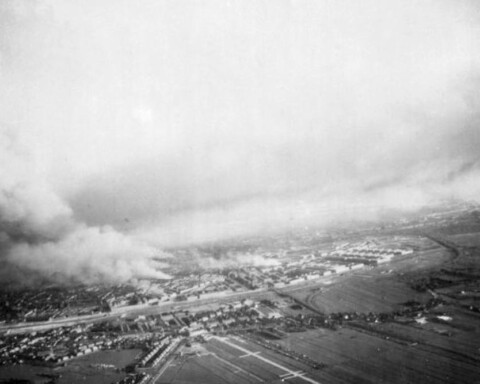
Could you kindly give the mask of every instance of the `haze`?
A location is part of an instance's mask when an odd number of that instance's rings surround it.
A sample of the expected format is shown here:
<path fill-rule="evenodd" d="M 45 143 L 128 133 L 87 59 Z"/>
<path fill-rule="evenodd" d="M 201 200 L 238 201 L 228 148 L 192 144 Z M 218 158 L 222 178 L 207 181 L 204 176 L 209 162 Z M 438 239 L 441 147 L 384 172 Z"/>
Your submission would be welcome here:
<path fill-rule="evenodd" d="M 61 279 L 89 282 L 165 276 L 157 259 L 169 259 L 163 248 L 186 245 L 307 226 L 324 226 L 335 220 L 374 219 L 382 209 L 411 210 L 446 199 L 479 200 L 480 184 L 480 107 L 480 6 L 474 1 L 300 1 L 84 1 L 1 1 L 0 6 L 0 236 L 4 276 L 17 280 L 28 270 Z"/>

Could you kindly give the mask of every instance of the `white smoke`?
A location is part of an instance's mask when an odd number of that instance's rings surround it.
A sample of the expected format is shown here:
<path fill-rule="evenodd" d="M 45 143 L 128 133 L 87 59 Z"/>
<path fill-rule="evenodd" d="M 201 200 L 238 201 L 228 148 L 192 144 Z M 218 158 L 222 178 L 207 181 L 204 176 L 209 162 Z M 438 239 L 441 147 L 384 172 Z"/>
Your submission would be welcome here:
<path fill-rule="evenodd" d="M 89 227 L 74 220 L 72 211 L 65 201 L 49 186 L 44 175 L 37 170 L 34 158 L 19 145 L 17 139 L 5 130 L 0 132 L 0 161 L 4 166 L 0 168 L 0 241 L 4 254 L 2 258 L 2 278 L 8 280 L 8 271 L 13 266 L 29 271 L 37 272 L 44 276 L 53 280 L 88 283 L 109 282 L 122 282 L 137 278 L 169 278 L 159 270 L 165 265 L 156 261 L 169 256 L 155 248 L 116 231 L 109 226 Z"/>
<path fill-rule="evenodd" d="M 157 278 L 164 279 L 170 277 L 159 270 L 166 265 L 154 261 L 154 257 L 166 257 L 153 247 L 137 242 L 127 236 L 119 233 L 108 227 L 87 227 L 80 225 L 72 232 L 57 241 L 50 241 L 34 244 L 21 243 L 13 245 L 8 254 L 8 260 L 16 265 L 41 272 L 44 276 L 59 274 L 74 282 L 79 281 L 85 283 L 112 282 L 123 282 L 138 278 Z"/>
<path fill-rule="evenodd" d="M 0 238 L 4 262 L 44 273 L 55 272 L 74 278 L 73 265 L 84 280 L 127 279 L 133 276 L 157 276 L 157 248 L 167 245 L 183 245 L 313 225 L 324 226 L 336 221 L 375 220 L 385 208 L 412 210 L 450 198 L 479 200 L 480 192 L 480 92 L 480 26 L 478 3 L 466 0 L 265 1 L 219 0 L 168 2 L 144 0 L 140 2 L 52 0 L 6 0 L 0 2 L 0 100 L 3 124 L 0 148 Z"/>

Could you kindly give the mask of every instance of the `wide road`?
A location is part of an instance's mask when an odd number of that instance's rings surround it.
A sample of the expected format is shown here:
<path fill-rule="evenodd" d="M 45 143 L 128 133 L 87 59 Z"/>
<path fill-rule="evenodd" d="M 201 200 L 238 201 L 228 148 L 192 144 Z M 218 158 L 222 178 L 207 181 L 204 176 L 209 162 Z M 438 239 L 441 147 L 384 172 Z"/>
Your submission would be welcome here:
<path fill-rule="evenodd" d="M 84 323 L 103 321 L 113 319 L 125 314 L 155 314 L 172 311 L 190 309 L 190 308 L 215 303 L 229 302 L 233 300 L 239 300 L 243 298 L 250 298 L 260 296 L 268 292 L 268 288 L 264 288 L 251 291 L 237 292 L 220 295 L 217 297 L 211 297 L 189 301 L 161 303 L 158 305 L 138 305 L 115 308 L 112 312 L 66 318 L 54 319 L 47 321 L 27 323 L 4 324 L 0 326 L 0 333 L 7 332 L 12 333 L 20 333 L 37 331 L 41 331 L 64 326 L 71 326 Z"/>
<path fill-rule="evenodd" d="M 96 322 L 114 319 L 125 314 L 141 314 L 146 315 L 172 311 L 185 310 L 210 304 L 220 304 L 230 302 L 233 300 L 249 299 L 258 297 L 266 294 L 271 289 L 267 288 L 262 288 L 256 290 L 230 293 L 221 295 L 188 301 L 161 303 L 158 305 L 139 305 L 115 308 L 112 312 L 65 318 L 55 319 L 48 321 L 27 323 L 5 324 L 0 326 L 0 334 L 7 332 L 11 334 L 39 331 L 43 331 L 64 326 L 73 326 L 78 324 Z M 323 282 L 330 282 L 340 276 L 335 275 L 307 281 L 297 284 L 283 287 L 281 291 L 287 291 L 307 286 L 316 285 Z"/>
<path fill-rule="evenodd" d="M 273 292 L 268 288 L 263 288 L 255 290 L 236 292 L 187 301 L 173 302 L 165 302 L 158 305 L 139 305 L 114 308 L 113 312 L 49 320 L 51 321 L 26 323 L 6 324 L 0 326 L 0 334 L 7 332 L 11 334 L 39 331 L 43 331 L 64 326 L 73 326 L 78 324 L 104 321 L 114 319 L 125 314 L 141 315 L 156 314 L 173 311 L 185 310 L 210 304 L 220 304 L 230 302 L 233 300 L 250 299 L 260 297 L 268 292 Z M 333 275 L 322 277 L 292 285 L 288 285 L 281 288 L 282 293 L 320 284 L 333 284 L 345 274 L 355 274 L 355 271 L 349 271 L 339 275 Z"/>

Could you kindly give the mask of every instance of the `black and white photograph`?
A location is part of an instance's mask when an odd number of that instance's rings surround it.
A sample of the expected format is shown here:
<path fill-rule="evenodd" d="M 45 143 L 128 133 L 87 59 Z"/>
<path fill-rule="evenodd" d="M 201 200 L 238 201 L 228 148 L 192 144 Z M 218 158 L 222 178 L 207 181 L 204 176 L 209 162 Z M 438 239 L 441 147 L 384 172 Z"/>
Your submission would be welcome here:
<path fill-rule="evenodd" d="M 480 384 L 480 0 L 0 0 L 0 384 Z"/>

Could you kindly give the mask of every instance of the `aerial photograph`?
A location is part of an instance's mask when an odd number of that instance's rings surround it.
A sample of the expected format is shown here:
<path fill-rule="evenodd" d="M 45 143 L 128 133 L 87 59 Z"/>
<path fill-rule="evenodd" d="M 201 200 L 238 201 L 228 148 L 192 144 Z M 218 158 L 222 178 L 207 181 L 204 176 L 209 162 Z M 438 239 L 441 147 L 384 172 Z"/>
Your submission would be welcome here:
<path fill-rule="evenodd" d="M 480 384 L 480 0 L 0 0 L 0 384 L 447 384 Z"/>

